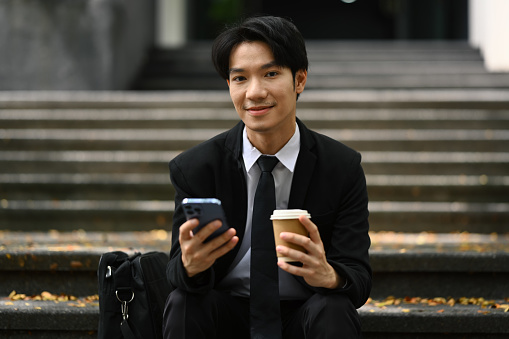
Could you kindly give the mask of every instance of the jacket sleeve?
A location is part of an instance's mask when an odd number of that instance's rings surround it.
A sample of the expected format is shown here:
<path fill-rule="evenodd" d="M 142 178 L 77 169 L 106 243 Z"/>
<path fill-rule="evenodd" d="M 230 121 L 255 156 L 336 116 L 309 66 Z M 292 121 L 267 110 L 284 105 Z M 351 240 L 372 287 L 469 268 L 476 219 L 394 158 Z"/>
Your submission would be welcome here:
<path fill-rule="evenodd" d="M 172 289 L 178 288 L 193 293 L 204 293 L 212 289 L 214 281 L 214 274 L 213 267 L 191 278 L 187 274 L 182 262 L 181 251 L 179 240 L 179 227 L 186 221 L 181 204 L 182 200 L 187 197 L 194 197 L 192 191 L 186 180 L 185 174 L 178 165 L 176 158 L 169 163 L 170 173 L 170 178 L 175 190 L 175 205 L 173 218 L 172 235 L 172 245 L 170 253 L 170 260 L 168 264 L 166 273 L 168 281 Z"/>
<path fill-rule="evenodd" d="M 329 263 L 335 268 L 339 275 L 347 279 L 347 284 L 345 288 L 339 287 L 342 292 L 347 294 L 357 308 L 361 307 L 367 300 L 371 291 L 372 281 L 372 273 L 369 261 L 369 250 L 370 244 L 368 215 L 368 197 L 365 176 L 360 163 L 361 156 L 357 153 L 351 164 L 348 179 L 342 194 L 341 202 L 333 230 L 331 247 L 327 255 Z"/>
<path fill-rule="evenodd" d="M 316 293 L 346 293 L 354 305 L 359 308 L 368 300 L 372 284 L 372 273 L 369 261 L 369 250 L 370 244 L 368 214 L 368 197 L 365 176 L 360 163 L 360 154 L 356 153 L 351 162 L 348 170 L 343 172 L 346 176 L 341 189 L 337 193 L 341 195 L 337 211 L 331 219 L 332 226 L 331 231 L 327 233 L 327 239 L 323 239 L 326 251 L 327 259 L 329 263 L 341 277 L 346 278 L 347 282 L 346 286 L 340 286 L 336 289 L 312 288 Z"/>

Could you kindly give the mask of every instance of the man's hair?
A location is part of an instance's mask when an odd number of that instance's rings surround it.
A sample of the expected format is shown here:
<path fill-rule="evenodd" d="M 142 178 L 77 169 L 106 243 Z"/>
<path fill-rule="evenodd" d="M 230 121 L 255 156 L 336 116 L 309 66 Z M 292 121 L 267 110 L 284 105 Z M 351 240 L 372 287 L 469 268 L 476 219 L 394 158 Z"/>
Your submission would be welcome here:
<path fill-rule="evenodd" d="M 212 59 L 215 67 L 220 76 L 225 80 L 229 79 L 229 60 L 232 49 L 243 42 L 249 42 L 260 41 L 266 43 L 270 48 L 274 56 L 276 65 L 290 68 L 294 79 L 297 70 L 308 70 L 308 61 L 304 39 L 295 25 L 288 20 L 279 17 L 267 16 L 261 17 L 253 17 L 223 31 L 215 40 L 212 47 Z"/>

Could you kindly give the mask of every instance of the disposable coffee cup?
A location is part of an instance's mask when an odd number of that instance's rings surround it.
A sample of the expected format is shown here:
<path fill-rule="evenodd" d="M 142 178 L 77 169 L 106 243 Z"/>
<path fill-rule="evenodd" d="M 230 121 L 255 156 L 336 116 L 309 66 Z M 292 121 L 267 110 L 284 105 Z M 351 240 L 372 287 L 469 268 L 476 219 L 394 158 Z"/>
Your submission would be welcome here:
<path fill-rule="evenodd" d="M 302 247 L 284 240 L 280 236 L 280 232 L 289 232 L 301 235 L 308 236 L 308 231 L 299 221 L 299 216 L 304 215 L 310 218 L 310 214 L 305 210 L 295 209 L 290 209 L 286 210 L 274 210 L 271 219 L 273 223 L 273 227 L 276 246 L 281 245 L 306 253 L 306 250 Z M 282 261 L 289 262 L 294 260 L 279 253 L 277 253 L 278 261 Z"/>

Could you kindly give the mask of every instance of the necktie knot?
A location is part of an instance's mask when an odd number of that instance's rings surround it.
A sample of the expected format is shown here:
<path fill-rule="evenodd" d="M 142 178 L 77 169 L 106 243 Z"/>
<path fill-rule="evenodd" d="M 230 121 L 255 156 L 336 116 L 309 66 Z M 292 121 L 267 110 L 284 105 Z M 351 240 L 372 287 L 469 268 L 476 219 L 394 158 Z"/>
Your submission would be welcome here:
<path fill-rule="evenodd" d="M 272 171 L 279 161 L 277 157 L 273 156 L 269 156 L 263 155 L 258 158 L 257 163 L 260 168 L 262 172 L 272 172 Z"/>

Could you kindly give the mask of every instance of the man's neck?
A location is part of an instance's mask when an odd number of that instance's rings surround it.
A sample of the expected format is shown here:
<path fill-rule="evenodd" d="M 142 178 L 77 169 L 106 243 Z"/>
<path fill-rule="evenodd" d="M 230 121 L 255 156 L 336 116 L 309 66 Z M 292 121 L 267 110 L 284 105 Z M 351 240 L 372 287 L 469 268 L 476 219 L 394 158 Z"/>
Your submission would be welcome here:
<path fill-rule="evenodd" d="M 270 155 L 274 155 L 283 148 L 292 137 L 295 132 L 295 126 L 294 129 L 285 134 L 279 133 L 261 133 L 252 131 L 248 129 L 247 132 L 247 136 L 252 145 L 258 149 L 262 154 Z"/>

